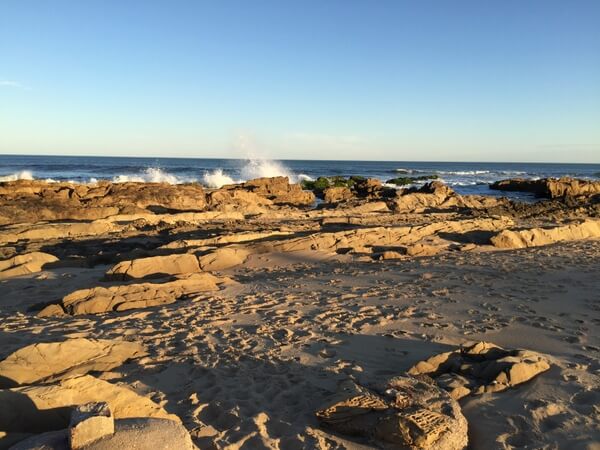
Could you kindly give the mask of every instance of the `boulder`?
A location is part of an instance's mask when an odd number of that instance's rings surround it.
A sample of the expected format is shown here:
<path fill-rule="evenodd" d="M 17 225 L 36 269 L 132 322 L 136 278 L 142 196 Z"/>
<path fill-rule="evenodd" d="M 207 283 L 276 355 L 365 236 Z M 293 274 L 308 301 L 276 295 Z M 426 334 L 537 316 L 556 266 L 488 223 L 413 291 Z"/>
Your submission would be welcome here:
<path fill-rule="evenodd" d="M 135 342 L 87 339 L 83 338 L 74 338 L 59 342 L 32 344 L 16 351 L 0 362 L 0 387 L 6 387 L 54 381 L 88 373 L 92 371 L 106 371 L 119 366 L 129 359 L 141 356 L 145 354 L 143 346 Z"/>
<path fill-rule="evenodd" d="M 457 400 L 471 393 L 478 394 L 489 392 L 499 392 L 514 387 L 531 379 L 550 368 L 549 360 L 540 354 L 526 350 L 507 350 L 493 344 L 485 342 L 478 342 L 454 351 L 440 354 L 418 363 L 409 370 L 408 374 L 415 376 L 427 375 L 434 378 L 440 386 L 450 392 L 451 396 Z"/>
<path fill-rule="evenodd" d="M 323 191 L 323 197 L 325 203 L 337 203 L 348 200 L 354 197 L 354 195 L 351 190 L 347 187 L 329 187 Z"/>
<path fill-rule="evenodd" d="M 177 276 L 173 281 L 162 283 L 145 283 L 121 285 L 108 287 L 97 287 L 75 291 L 64 297 L 58 305 L 62 308 L 63 312 L 70 315 L 92 314 L 115 311 L 122 311 L 153 306 L 170 304 L 181 298 L 207 291 L 214 291 L 219 289 L 219 284 L 229 281 L 228 279 L 220 278 L 208 273 L 198 273 L 194 274 Z M 38 313 L 38 317 L 46 317 L 56 315 L 56 305 L 49 305 Z"/>
<path fill-rule="evenodd" d="M 82 405 L 76 406 L 71 414 L 70 424 L 68 430 L 69 446 L 71 450 L 79 450 L 101 439 L 111 436 L 115 433 L 115 423 L 111 412 L 106 402 L 93 402 Z"/>
<path fill-rule="evenodd" d="M 173 255 L 157 256 L 137 259 L 128 261 L 123 261 L 110 268 L 106 273 L 106 279 L 123 280 L 145 278 L 156 278 L 166 276 L 199 272 L 200 268 L 197 257 L 192 254 L 175 254 Z"/>
<path fill-rule="evenodd" d="M 297 206 L 309 206 L 313 205 L 315 201 L 315 197 L 313 193 L 309 191 L 304 191 L 300 185 L 296 184 L 290 184 L 288 177 L 283 177 L 264 178 L 260 178 L 248 181 L 242 184 L 241 188 L 257 194 L 270 200 L 275 204 L 285 204 Z"/>
<path fill-rule="evenodd" d="M 0 280 L 32 273 L 40 272 L 46 264 L 58 261 L 58 258 L 49 254 L 41 252 L 33 252 L 21 255 L 18 255 L 6 260 L 0 261 Z"/>
<path fill-rule="evenodd" d="M 316 414 L 317 418 L 322 425 L 339 433 L 367 438 L 379 446 L 391 448 L 457 450 L 466 448 L 468 443 L 468 425 L 457 402 L 444 391 L 431 383 L 411 377 L 402 376 L 393 378 L 386 384 L 384 393 L 375 393 L 349 380 L 342 382 L 337 391 Z"/>
<path fill-rule="evenodd" d="M 600 220 L 595 220 L 592 219 L 581 222 L 567 225 L 544 228 L 535 228 L 519 230 L 502 230 L 490 239 L 491 243 L 496 247 L 506 249 L 513 249 L 540 246 L 552 244 L 557 242 L 587 239 L 600 237 Z"/>
<path fill-rule="evenodd" d="M 436 181 L 425 184 L 419 188 L 404 190 L 406 191 L 398 191 L 395 198 L 392 198 L 390 208 L 396 212 L 421 212 L 430 208 L 434 208 L 456 206 L 460 204 L 459 196 L 456 196 L 453 190 L 440 182 Z"/>

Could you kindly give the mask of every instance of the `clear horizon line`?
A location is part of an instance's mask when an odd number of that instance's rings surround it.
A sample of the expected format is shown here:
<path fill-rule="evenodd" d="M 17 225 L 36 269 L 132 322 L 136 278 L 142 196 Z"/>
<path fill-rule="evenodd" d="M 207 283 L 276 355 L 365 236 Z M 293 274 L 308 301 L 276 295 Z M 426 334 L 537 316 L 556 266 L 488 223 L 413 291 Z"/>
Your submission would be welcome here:
<path fill-rule="evenodd" d="M 204 160 L 221 160 L 244 161 L 255 159 L 261 159 L 277 161 L 317 161 L 332 162 L 341 161 L 364 162 L 415 163 L 469 163 L 473 164 L 477 163 L 482 164 L 528 164 L 585 165 L 599 165 L 600 162 L 568 162 L 546 161 L 508 161 L 464 160 L 397 160 L 375 159 L 368 160 L 352 159 L 313 159 L 291 158 L 249 158 L 217 157 L 209 156 L 205 157 L 189 156 L 166 156 L 110 155 L 54 154 L 49 155 L 37 154 L 0 153 L 0 158 L 4 156 L 19 157 L 58 157 L 95 158 L 119 158 L 150 159 L 154 158 L 161 159 L 181 159 Z"/>

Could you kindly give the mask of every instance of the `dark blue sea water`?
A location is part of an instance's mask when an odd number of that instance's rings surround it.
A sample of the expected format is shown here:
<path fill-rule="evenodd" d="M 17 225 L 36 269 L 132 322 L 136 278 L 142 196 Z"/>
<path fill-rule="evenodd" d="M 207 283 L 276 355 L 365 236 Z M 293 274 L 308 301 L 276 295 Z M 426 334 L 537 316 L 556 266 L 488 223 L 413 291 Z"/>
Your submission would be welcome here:
<path fill-rule="evenodd" d="M 513 177 L 533 178 L 569 176 L 588 179 L 600 179 L 600 164 L 501 163 L 432 162 L 282 160 L 284 161 L 257 160 L 162 158 L 42 156 L 24 156 L 0 155 L 0 181 L 23 178 L 88 183 L 103 179 L 117 181 L 160 181 L 175 183 L 196 181 L 207 185 L 214 186 L 265 176 L 287 175 L 293 180 L 312 179 L 322 176 L 340 175 L 344 176 L 357 175 L 376 178 L 384 181 L 397 176 L 413 176 L 436 174 L 459 193 L 515 196 L 515 193 L 499 193 L 488 188 L 490 182 Z"/>

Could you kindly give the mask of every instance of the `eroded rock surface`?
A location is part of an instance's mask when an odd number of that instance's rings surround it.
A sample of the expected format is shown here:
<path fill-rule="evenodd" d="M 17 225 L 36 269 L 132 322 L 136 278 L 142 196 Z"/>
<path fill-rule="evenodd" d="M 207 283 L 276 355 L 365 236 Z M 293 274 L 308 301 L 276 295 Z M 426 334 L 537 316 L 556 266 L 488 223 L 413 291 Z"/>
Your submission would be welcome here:
<path fill-rule="evenodd" d="M 526 350 L 507 350 L 493 344 L 485 342 L 479 342 L 454 351 L 439 354 L 418 363 L 407 372 L 412 376 L 427 375 L 435 379 L 438 384 L 449 392 L 453 398 L 458 399 L 470 394 L 480 394 L 488 392 L 500 392 L 530 380 L 551 367 L 549 361 L 541 354 Z"/>
<path fill-rule="evenodd" d="M 0 390 L 0 429 L 10 433 L 40 433 L 55 430 L 66 429 L 69 425 L 74 406 L 95 402 L 105 402 L 113 413 L 114 419 L 142 417 L 151 417 L 168 419 L 180 423 L 180 419 L 175 415 L 167 413 L 164 409 L 150 399 L 139 395 L 127 388 L 118 386 L 88 375 L 66 379 L 54 384 L 19 387 L 11 389 Z"/>
<path fill-rule="evenodd" d="M 587 220 L 582 222 L 567 225 L 544 228 L 535 228 L 520 230 L 503 230 L 491 238 L 491 242 L 495 247 L 507 249 L 533 247 L 547 245 L 563 241 L 569 241 L 593 238 L 600 238 L 600 220 Z"/>
<path fill-rule="evenodd" d="M 44 317 L 58 315 L 62 312 L 71 315 L 103 313 L 103 312 L 118 311 L 169 304 L 174 302 L 181 298 L 202 292 L 219 290 L 219 284 L 230 281 L 225 278 L 220 278 L 208 273 L 199 273 L 177 277 L 175 280 L 162 283 L 145 283 L 121 285 L 108 287 L 98 287 L 78 290 L 64 297 L 60 303 L 49 305 L 39 312 L 38 317 Z"/>
<path fill-rule="evenodd" d="M 129 359 L 141 356 L 145 354 L 144 348 L 138 343 L 125 341 L 100 340 L 81 338 L 72 338 L 61 342 L 43 343 L 35 344 L 19 349 L 0 362 L 0 387 L 6 387 L 44 382 L 44 383 L 85 374 L 91 371 L 106 371 L 119 366 Z"/>
<path fill-rule="evenodd" d="M 380 394 L 371 391 L 349 380 L 341 383 L 337 392 L 316 414 L 319 421 L 326 427 L 343 434 L 364 437 L 388 447 L 418 449 L 465 449 L 468 443 L 467 430 L 468 426 L 458 404 L 444 391 L 433 384 L 411 377 L 395 377 L 388 382 L 385 392 Z"/>
<path fill-rule="evenodd" d="M 153 278 L 162 277 L 168 275 L 175 275 L 199 272 L 200 268 L 197 257 L 192 254 L 175 254 L 173 255 L 157 256 L 126 261 L 122 261 L 111 268 L 106 272 L 106 279 L 123 280 L 145 278 Z"/>
<path fill-rule="evenodd" d="M 15 256 L 6 260 L 0 261 L 0 280 L 24 275 L 41 271 L 46 264 L 58 261 L 58 258 L 49 254 L 41 252 L 33 252 Z"/>
<path fill-rule="evenodd" d="M 509 191 L 517 191 L 533 193 L 540 197 L 553 198 L 569 197 L 590 196 L 600 194 L 600 181 L 593 181 L 570 178 L 570 177 L 557 178 L 547 178 L 536 180 L 517 178 L 498 181 L 490 185 L 490 189 Z"/>

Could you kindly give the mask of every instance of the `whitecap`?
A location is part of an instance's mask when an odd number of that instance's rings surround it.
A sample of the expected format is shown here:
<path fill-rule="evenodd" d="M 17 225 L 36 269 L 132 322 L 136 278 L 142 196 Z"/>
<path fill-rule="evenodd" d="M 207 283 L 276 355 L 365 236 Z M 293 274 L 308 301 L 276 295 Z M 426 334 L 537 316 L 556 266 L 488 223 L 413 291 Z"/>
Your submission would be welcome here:
<path fill-rule="evenodd" d="M 220 188 L 224 185 L 231 184 L 235 184 L 236 182 L 233 178 L 229 176 L 224 173 L 223 169 L 218 168 L 211 172 L 205 172 L 203 178 L 203 182 L 207 187 L 214 188 Z"/>
<path fill-rule="evenodd" d="M 0 176 L 0 182 L 4 182 L 22 180 L 33 180 L 34 178 L 32 172 L 28 170 L 24 170 L 22 171 L 16 172 L 8 175 Z"/>

